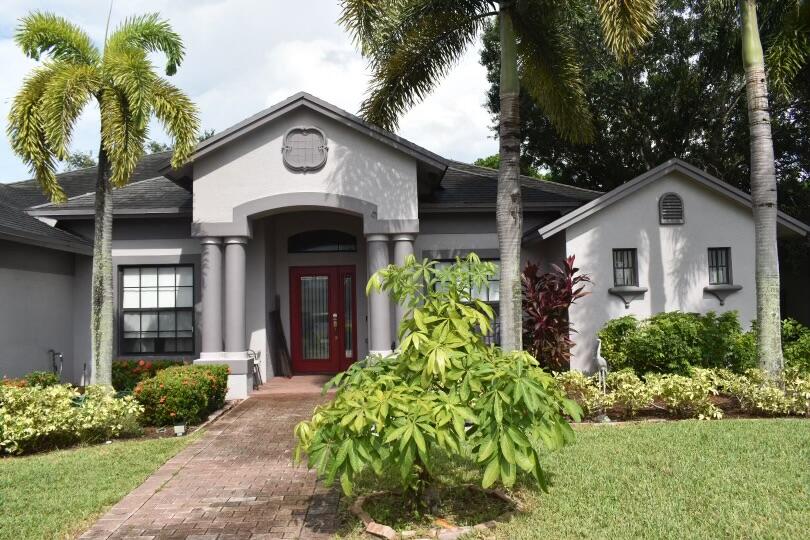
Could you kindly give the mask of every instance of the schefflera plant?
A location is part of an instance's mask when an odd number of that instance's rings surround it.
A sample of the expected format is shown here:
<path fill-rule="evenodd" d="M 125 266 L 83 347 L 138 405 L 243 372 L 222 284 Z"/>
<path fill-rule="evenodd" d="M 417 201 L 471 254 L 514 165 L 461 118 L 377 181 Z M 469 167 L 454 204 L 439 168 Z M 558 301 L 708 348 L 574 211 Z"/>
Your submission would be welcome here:
<path fill-rule="evenodd" d="M 409 309 L 398 330 L 399 350 L 388 357 L 369 357 L 336 376 L 327 386 L 338 387 L 333 400 L 317 407 L 311 420 L 301 422 L 294 430 L 298 441 L 295 458 L 298 463 L 306 453 L 309 468 L 315 468 L 328 485 L 338 479 L 345 494 L 350 495 L 359 474 L 369 469 L 379 476 L 395 469 L 408 500 L 414 507 L 431 508 L 438 502 L 437 461 L 461 462 L 469 459 L 483 470 L 481 485 L 486 488 L 498 483 L 510 488 L 521 475 L 532 479 L 541 489 L 547 489 L 547 476 L 541 465 L 541 454 L 559 448 L 573 439 L 573 432 L 564 415 L 580 419 L 580 407 L 564 395 L 550 374 L 542 370 L 535 359 L 526 352 L 506 353 L 484 340 L 491 331 L 494 313 L 491 307 L 477 298 L 473 291 L 482 289 L 496 272 L 495 266 L 473 254 L 442 269 L 435 262 L 409 257 L 403 266 L 390 265 L 371 276 L 366 292 L 384 291 Z"/>

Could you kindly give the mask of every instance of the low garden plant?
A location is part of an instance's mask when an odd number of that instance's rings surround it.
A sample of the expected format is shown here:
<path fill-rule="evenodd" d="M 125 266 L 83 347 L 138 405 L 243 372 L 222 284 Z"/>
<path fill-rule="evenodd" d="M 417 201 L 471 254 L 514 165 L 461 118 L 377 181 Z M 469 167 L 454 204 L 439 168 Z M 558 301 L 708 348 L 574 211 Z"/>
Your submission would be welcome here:
<path fill-rule="evenodd" d="M 153 377 L 142 381 L 134 387 L 133 394 L 139 403 L 143 404 L 145 422 L 150 425 L 161 426 L 182 423 L 194 424 L 203 421 L 207 415 L 223 406 L 227 389 L 228 367 L 224 365 L 187 365 L 166 368 L 160 371 Z"/>
<path fill-rule="evenodd" d="M 643 378 L 638 376 L 630 369 L 608 373 L 606 392 L 602 392 L 597 376 L 587 376 L 578 372 L 563 372 L 554 374 L 556 381 L 569 397 L 579 403 L 589 418 L 609 409 L 610 414 L 630 419 L 643 410 L 660 410 L 675 418 L 717 419 L 724 417 L 720 398 L 732 399 L 732 406 L 747 414 L 763 416 L 810 416 L 810 374 L 791 367 L 785 371 L 784 386 L 779 386 L 766 377 L 763 371 L 751 368 L 741 375 L 724 368 L 705 369 L 701 368 L 692 368 L 687 376 L 676 374 L 646 374 Z"/>
<path fill-rule="evenodd" d="M 356 364 L 332 380 L 338 391 L 328 404 L 317 407 L 312 418 L 296 425 L 296 460 L 304 458 L 329 484 L 338 479 L 345 494 L 351 494 L 361 474 L 381 475 L 395 466 L 407 505 L 430 512 L 440 506 L 441 491 L 437 476 L 437 462 L 475 462 L 483 488 L 498 484 L 512 487 L 521 475 L 545 489 L 548 481 L 540 460 L 542 455 L 571 441 L 574 434 L 564 416 L 579 419 L 581 410 L 527 352 L 506 353 L 483 341 L 492 324 L 493 310 L 470 292 L 484 286 L 496 270 L 491 263 L 483 262 L 474 254 L 443 269 L 426 260 L 420 263 L 410 256 L 404 266 L 390 266 L 373 275 L 366 289 L 387 293 L 410 310 L 399 327 L 399 353 L 385 358 L 369 358 Z"/>
<path fill-rule="evenodd" d="M 118 391 L 132 391 L 139 382 L 155 376 L 160 371 L 170 367 L 179 366 L 184 364 L 183 360 L 160 359 L 129 359 L 114 361 L 112 367 L 112 383 L 114 388 Z"/>
<path fill-rule="evenodd" d="M 83 394 L 69 385 L 23 386 L 0 385 L 0 454 L 19 454 L 69 446 L 79 443 L 90 443 L 140 433 L 140 420 L 143 409 L 132 397 L 118 398 L 111 389 L 101 386 L 87 386 Z"/>

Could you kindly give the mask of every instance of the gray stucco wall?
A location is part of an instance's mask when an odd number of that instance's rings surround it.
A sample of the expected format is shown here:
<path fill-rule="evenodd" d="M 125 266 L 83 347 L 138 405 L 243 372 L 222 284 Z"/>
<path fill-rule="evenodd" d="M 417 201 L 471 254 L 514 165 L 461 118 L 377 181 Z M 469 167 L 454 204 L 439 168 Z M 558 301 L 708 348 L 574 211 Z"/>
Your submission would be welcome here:
<path fill-rule="evenodd" d="M 38 247 L 0 240 L 0 335 L 0 376 L 17 377 L 35 370 L 51 371 L 51 365 L 48 350 L 53 349 L 64 354 L 64 380 L 72 380 L 74 356 L 73 345 L 72 311 L 74 292 L 74 262 L 85 257 Z"/>
<path fill-rule="evenodd" d="M 569 227 L 566 232 L 567 252 L 576 256 L 583 273 L 589 274 L 593 281 L 589 289 L 591 293 L 570 309 L 571 321 L 578 332 L 574 337 L 576 345 L 573 351 L 572 367 L 590 371 L 594 364 L 596 334 L 607 320 L 630 314 L 643 318 L 659 312 L 677 310 L 695 312 L 736 310 L 745 328 L 755 316 L 754 243 L 754 228 L 751 210 L 677 173 L 673 173 L 650 184 L 612 205 Z M 637 248 L 639 285 L 650 289 L 644 296 L 631 302 L 627 309 L 621 299 L 607 292 L 613 285 L 612 249 Z M 708 265 L 708 247 L 730 247 L 733 283 L 742 286 L 742 290 L 731 294 L 722 307 L 718 299 L 704 292 L 704 287 L 709 284 Z M 675 192 L 683 198 L 685 223 L 681 225 L 659 225 L 658 200 L 664 193 Z"/>

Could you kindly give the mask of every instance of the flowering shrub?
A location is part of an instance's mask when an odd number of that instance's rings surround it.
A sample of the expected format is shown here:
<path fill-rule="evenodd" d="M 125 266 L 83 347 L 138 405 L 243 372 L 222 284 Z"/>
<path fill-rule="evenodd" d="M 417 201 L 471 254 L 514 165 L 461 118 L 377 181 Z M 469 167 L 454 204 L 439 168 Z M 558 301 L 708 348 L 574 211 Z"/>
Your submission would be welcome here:
<path fill-rule="evenodd" d="M 152 359 L 133 359 L 129 360 L 117 360 L 113 362 L 112 373 L 112 383 L 114 388 L 119 391 L 132 391 L 138 383 L 144 380 L 155 376 L 157 372 L 167 368 L 185 364 L 180 360 Z"/>
<path fill-rule="evenodd" d="M 35 371 L 26 375 L 24 378 L 28 386 L 46 387 L 60 384 L 60 380 L 58 376 L 52 372 L 42 371 Z"/>
<path fill-rule="evenodd" d="M 205 419 L 209 413 L 222 407 L 227 390 L 228 367 L 224 365 L 189 365 L 172 367 L 159 371 L 155 376 L 138 383 L 133 392 L 136 398 L 145 408 L 144 416 L 146 424 L 160 426 L 178 423 L 198 423 Z"/>
<path fill-rule="evenodd" d="M 19 387 L 0 384 L 0 453 L 20 454 L 47 449 L 67 446 L 82 442 L 95 442 L 139 432 L 139 421 L 143 408 L 131 397 L 117 398 L 111 389 L 101 386 L 87 386 L 84 395 L 69 385 Z"/>

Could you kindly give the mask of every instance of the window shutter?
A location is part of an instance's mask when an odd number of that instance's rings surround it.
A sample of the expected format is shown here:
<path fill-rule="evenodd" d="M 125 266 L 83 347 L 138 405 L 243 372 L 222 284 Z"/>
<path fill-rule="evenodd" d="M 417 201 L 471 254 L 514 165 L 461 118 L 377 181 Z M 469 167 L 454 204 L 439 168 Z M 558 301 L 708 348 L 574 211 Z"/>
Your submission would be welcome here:
<path fill-rule="evenodd" d="M 680 196 L 674 193 L 668 193 L 663 195 L 659 201 L 659 212 L 660 224 L 684 224 L 684 213 L 683 202 Z"/>

